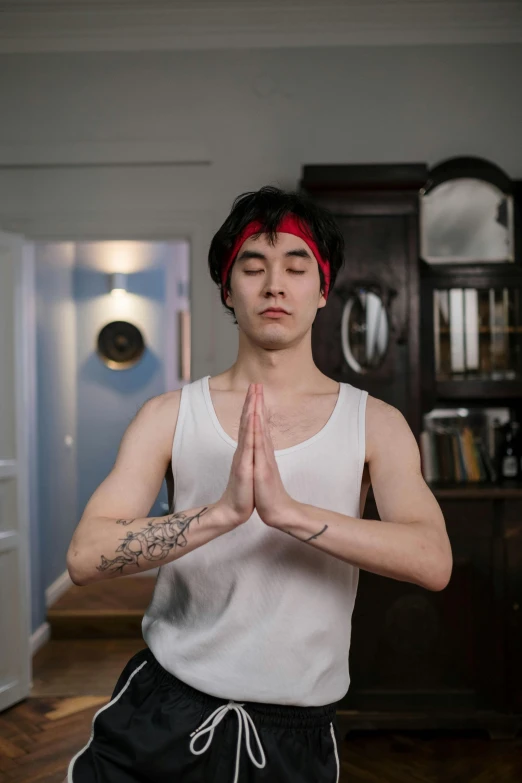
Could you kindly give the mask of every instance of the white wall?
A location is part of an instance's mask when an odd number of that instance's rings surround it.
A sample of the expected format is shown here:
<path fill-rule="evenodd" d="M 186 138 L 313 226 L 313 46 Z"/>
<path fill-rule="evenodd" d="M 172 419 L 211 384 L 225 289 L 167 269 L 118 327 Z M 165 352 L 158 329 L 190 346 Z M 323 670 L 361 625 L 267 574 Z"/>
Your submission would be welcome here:
<path fill-rule="evenodd" d="M 295 187 L 304 163 L 332 163 L 424 161 L 431 165 L 459 153 L 489 158 L 515 177 L 522 177 L 520 74 L 522 70 L 522 44 L 495 45 L 359 47 L 222 51 L 0 55 L 0 145 L 28 143 L 45 153 L 46 145 L 78 141 L 141 141 L 155 149 L 165 139 L 173 145 L 191 142 L 204 150 L 200 164 L 99 167 L 3 168 L 0 172 L 0 227 L 42 237 L 97 238 L 101 237 L 160 239 L 181 234 L 192 237 L 191 269 L 193 377 L 220 372 L 234 360 L 238 340 L 234 326 L 221 310 L 217 290 L 208 277 L 206 255 L 210 238 L 227 214 L 236 194 L 269 183 Z"/>
<path fill-rule="evenodd" d="M 0 227 L 42 240 L 167 239 L 186 236 L 191 246 L 192 378 L 221 371 L 234 361 L 237 348 L 237 329 L 222 311 L 218 293 L 207 272 L 207 251 L 211 236 L 225 218 L 235 195 L 268 183 L 295 188 L 304 163 L 426 162 L 430 166 L 456 154 L 488 157 L 513 177 L 522 178 L 520 75 L 522 71 L 522 44 L 450 46 L 401 46 L 265 49 L 261 50 L 0 55 L 0 152 L 16 147 L 20 160 L 38 157 L 44 163 L 61 144 L 111 142 L 118 150 L 133 141 L 161 161 L 157 165 L 81 166 L 0 166 Z M 72 330 L 68 260 L 59 275 L 62 306 L 51 316 L 65 319 L 61 342 L 41 358 L 52 367 L 60 352 L 69 362 Z M 73 503 L 72 495 L 58 500 L 59 484 L 56 477 L 46 490 L 49 504 L 55 503 L 62 548 L 70 530 L 61 525 Z M 63 401 L 66 420 L 56 435 L 60 440 L 72 419 L 71 394 Z M 199 151 L 192 163 L 171 163 L 186 156 L 187 148 Z M 165 141 L 173 152 L 168 165 L 161 165 Z M 129 160 L 140 163 L 140 152 L 132 153 Z M 52 399 L 48 406 L 61 405 L 60 399 Z"/>

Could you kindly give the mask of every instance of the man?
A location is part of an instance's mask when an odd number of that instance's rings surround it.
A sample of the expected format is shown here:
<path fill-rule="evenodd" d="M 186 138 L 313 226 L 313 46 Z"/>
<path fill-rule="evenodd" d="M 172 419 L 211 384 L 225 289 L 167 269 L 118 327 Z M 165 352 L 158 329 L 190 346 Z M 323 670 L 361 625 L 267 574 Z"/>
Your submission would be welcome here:
<path fill-rule="evenodd" d="M 352 613 L 360 569 L 441 591 L 449 581 L 452 565 L 451 550 L 440 508 L 421 475 L 418 444 L 400 411 L 348 383 L 337 383 L 319 371 L 312 359 L 311 328 L 318 309 L 324 307 L 343 259 L 343 239 L 332 215 L 298 194 L 267 187 L 237 198 L 226 221 L 213 238 L 209 253 L 209 270 L 239 330 L 239 352 L 233 367 L 214 377 L 207 376 L 146 402 L 126 431 L 113 470 L 90 498 L 70 544 L 66 565 L 76 585 L 162 567 L 142 625 L 146 647 L 131 658 L 118 679 L 110 702 L 95 714 L 90 740 L 69 763 L 69 783 L 152 781 L 272 781 L 332 783 L 340 778 L 336 705 L 349 688 L 348 656 Z M 166 475 L 172 512 L 162 518 L 146 518 Z M 382 521 L 361 519 L 370 479 Z"/>

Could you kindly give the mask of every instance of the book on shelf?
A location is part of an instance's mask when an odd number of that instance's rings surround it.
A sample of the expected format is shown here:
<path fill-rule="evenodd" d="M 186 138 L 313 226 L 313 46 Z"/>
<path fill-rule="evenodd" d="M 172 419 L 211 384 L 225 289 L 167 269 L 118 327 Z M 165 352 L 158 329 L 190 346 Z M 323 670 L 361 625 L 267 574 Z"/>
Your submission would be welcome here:
<path fill-rule="evenodd" d="M 435 410 L 424 416 L 424 427 L 420 436 L 420 451 L 423 476 L 427 482 L 467 483 L 474 482 L 497 482 L 498 476 L 496 461 L 496 452 L 499 428 L 509 419 L 509 409 L 452 410 L 448 409 Z"/>

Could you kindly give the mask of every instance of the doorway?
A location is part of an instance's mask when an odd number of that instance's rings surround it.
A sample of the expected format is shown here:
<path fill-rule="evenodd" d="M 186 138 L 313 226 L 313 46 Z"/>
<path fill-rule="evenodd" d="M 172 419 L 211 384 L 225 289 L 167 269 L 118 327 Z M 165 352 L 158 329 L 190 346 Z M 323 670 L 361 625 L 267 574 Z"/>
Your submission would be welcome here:
<path fill-rule="evenodd" d="M 38 456 L 38 479 L 36 483 L 39 541 L 32 543 L 31 572 L 33 591 L 33 631 L 44 623 L 49 625 L 41 642 L 54 638 L 81 638 L 82 634 L 104 635 L 104 628 L 124 636 L 135 633 L 154 586 L 157 568 L 144 573 L 143 577 L 128 577 L 85 588 L 72 585 L 64 561 L 73 532 L 92 493 L 112 469 L 124 431 L 142 404 L 149 398 L 184 385 L 190 379 L 186 326 L 190 318 L 190 246 L 186 240 L 156 241 L 103 240 L 98 241 L 34 242 L 36 321 Z M 102 339 L 109 325 L 126 324 L 125 330 L 116 333 L 119 340 L 137 335 L 137 345 L 127 344 L 120 367 L 109 354 L 119 343 Z M 165 482 L 148 516 L 160 516 L 169 512 Z"/>

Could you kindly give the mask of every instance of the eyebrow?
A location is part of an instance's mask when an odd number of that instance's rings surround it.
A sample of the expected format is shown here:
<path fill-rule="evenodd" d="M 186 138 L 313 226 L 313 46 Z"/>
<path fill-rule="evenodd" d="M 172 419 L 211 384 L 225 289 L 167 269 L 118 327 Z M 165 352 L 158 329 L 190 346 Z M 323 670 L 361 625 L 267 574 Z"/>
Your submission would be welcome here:
<path fill-rule="evenodd" d="M 244 250 L 237 257 L 236 261 L 255 259 L 268 260 L 265 254 L 259 251 L 249 250 Z M 296 257 L 311 261 L 314 260 L 309 252 L 304 248 L 298 248 L 298 249 L 286 251 L 284 255 L 286 257 Z"/>

